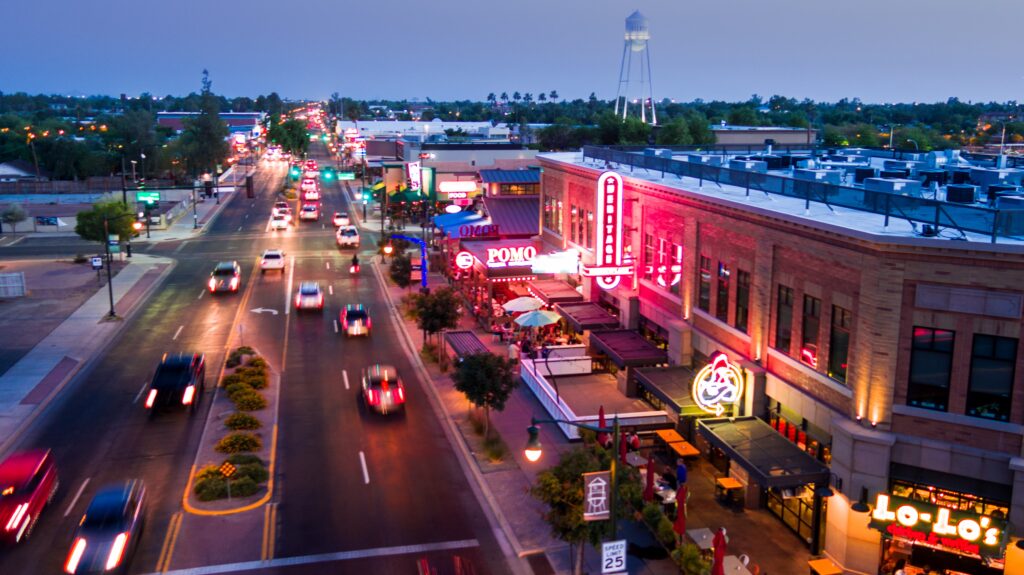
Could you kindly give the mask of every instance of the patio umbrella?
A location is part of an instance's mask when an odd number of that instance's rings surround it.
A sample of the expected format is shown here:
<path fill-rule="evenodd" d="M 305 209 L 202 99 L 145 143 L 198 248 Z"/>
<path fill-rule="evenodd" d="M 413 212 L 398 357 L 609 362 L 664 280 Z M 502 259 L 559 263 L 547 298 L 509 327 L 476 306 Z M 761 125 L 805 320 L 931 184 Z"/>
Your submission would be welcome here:
<path fill-rule="evenodd" d="M 643 495 L 643 499 L 646 503 L 654 500 L 654 464 L 653 455 L 649 453 L 646 469 L 646 483 Z"/>
<path fill-rule="evenodd" d="M 677 508 L 677 516 L 675 521 L 673 524 L 673 530 L 681 537 L 685 534 L 686 526 L 686 508 L 687 486 L 682 485 L 677 488 L 676 500 Z"/>
<path fill-rule="evenodd" d="M 521 296 L 507 302 L 502 306 L 505 311 L 510 312 L 526 312 L 536 310 L 544 305 L 540 299 L 528 296 Z"/>
<path fill-rule="evenodd" d="M 627 437 L 625 432 L 622 432 L 619 441 L 619 456 L 620 460 L 623 464 L 627 463 L 626 455 L 627 455 L 628 442 Z"/>
<path fill-rule="evenodd" d="M 534 310 L 523 314 L 516 318 L 515 322 L 524 327 L 540 327 L 550 325 L 557 322 L 560 316 L 556 313 L 551 311 Z"/>
<path fill-rule="evenodd" d="M 724 560 L 727 550 L 726 532 L 724 528 L 720 528 L 715 534 L 712 542 L 713 548 L 714 560 L 711 575 L 724 575 Z"/>
<path fill-rule="evenodd" d="M 605 413 L 603 405 L 599 406 L 598 421 L 598 427 L 602 428 L 606 428 L 606 422 Z M 604 432 L 598 432 L 597 437 L 597 441 L 600 446 L 605 447 L 608 442 L 608 434 Z"/>

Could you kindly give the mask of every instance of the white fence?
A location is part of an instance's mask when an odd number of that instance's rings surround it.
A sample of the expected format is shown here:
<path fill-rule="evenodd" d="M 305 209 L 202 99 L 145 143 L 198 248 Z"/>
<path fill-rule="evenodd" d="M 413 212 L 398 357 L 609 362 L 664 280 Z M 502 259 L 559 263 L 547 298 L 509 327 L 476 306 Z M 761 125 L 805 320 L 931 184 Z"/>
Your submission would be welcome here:
<path fill-rule="evenodd" d="M 11 272 L 9 273 L 0 273 L 0 298 L 24 297 L 26 294 L 24 272 Z"/>

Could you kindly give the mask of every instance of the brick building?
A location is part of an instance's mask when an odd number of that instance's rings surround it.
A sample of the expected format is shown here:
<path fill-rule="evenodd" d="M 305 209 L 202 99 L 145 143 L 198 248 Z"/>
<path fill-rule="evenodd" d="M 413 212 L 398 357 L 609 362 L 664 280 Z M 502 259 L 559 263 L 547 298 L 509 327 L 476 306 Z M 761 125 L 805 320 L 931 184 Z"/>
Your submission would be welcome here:
<path fill-rule="evenodd" d="M 699 370 L 721 353 L 741 369 L 746 386 L 731 415 L 739 419 L 710 421 L 700 428 L 703 450 L 713 461 L 726 459 L 720 469 L 743 483 L 746 507 L 770 509 L 816 552 L 821 550 L 850 573 L 881 573 L 896 560 L 946 566 L 970 573 L 1024 573 L 1024 552 L 1012 544 L 1022 536 L 1009 525 L 1024 525 L 1024 353 L 1019 350 L 1024 306 L 1024 241 L 962 229 L 928 238 L 919 235 L 920 223 L 688 176 L 688 167 L 673 173 L 641 167 L 620 151 L 614 163 L 591 148 L 590 153 L 542 154 L 541 233 L 545 248 L 582 251 L 584 264 L 595 264 L 595 195 L 600 174 L 616 169 L 623 177 L 621 224 L 625 259 L 637 270 L 611 291 L 580 275 L 586 297 L 617 314 L 622 324 L 666 349 L 671 363 Z M 782 436 L 825 470 L 806 486 L 775 484 L 711 430 L 710 423 L 743 436 L 754 445 L 765 429 Z"/>

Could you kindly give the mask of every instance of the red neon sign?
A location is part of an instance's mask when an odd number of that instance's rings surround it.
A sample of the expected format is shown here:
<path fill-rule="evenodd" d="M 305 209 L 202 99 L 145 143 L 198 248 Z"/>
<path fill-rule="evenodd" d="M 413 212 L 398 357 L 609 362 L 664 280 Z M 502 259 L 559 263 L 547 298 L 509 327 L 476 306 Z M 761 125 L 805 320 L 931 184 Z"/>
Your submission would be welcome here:
<path fill-rule="evenodd" d="M 581 272 L 587 276 L 594 276 L 599 287 L 608 290 L 620 285 L 621 277 L 633 274 L 633 265 L 624 263 L 623 252 L 622 223 L 621 216 L 623 183 L 620 174 L 610 171 L 602 174 L 598 179 L 597 192 L 597 244 L 595 265 L 582 267 Z"/>

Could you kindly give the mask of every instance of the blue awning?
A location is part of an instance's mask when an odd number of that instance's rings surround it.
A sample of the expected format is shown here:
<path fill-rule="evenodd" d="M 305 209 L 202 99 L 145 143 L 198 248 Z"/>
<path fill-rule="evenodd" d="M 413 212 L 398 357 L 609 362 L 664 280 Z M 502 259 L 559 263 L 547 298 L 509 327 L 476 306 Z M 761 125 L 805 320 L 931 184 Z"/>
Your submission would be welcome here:
<path fill-rule="evenodd" d="M 463 211 L 452 214 L 443 214 L 434 216 L 433 221 L 436 226 L 446 232 L 455 230 L 451 229 L 469 223 L 473 223 L 485 219 L 474 211 Z"/>

